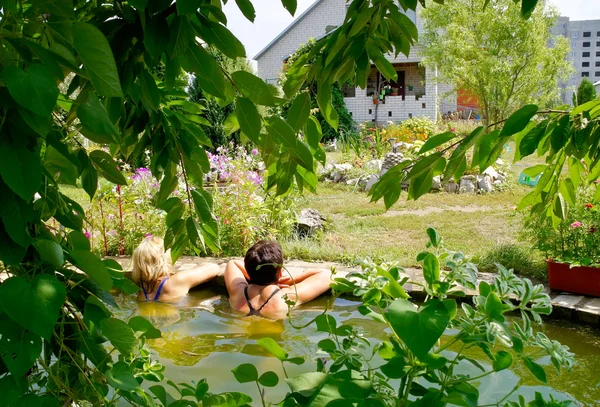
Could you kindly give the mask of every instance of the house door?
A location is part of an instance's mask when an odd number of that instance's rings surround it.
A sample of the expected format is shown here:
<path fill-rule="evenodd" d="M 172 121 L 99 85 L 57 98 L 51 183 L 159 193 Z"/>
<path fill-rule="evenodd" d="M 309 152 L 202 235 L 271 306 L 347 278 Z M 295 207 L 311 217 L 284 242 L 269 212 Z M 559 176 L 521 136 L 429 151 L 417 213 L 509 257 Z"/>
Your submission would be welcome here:
<path fill-rule="evenodd" d="M 403 71 L 397 71 L 397 75 L 398 77 L 397 81 L 391 81 L 390 85 L 391 85 L 392 88 L 398 89 L 398 96 L 402 96 L 402 100 L 405 100 L 406 91 L 405 86 L 405 72 Z"/>

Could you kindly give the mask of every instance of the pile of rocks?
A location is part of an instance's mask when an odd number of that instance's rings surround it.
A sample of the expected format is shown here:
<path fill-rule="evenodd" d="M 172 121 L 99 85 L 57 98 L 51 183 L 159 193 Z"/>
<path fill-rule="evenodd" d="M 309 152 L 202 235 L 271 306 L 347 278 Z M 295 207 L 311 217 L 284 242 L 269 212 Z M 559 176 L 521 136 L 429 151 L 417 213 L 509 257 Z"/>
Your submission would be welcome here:
<path fill-rule="evenodd" d="M 317 210 L 310 208 L 306 209 L 303 209 L 298 216 L 294 228 L 298 237 L 303 238 L 311 237 L 320 231 L 324 229 L 327 221 L 325 217 L 320 214 Z"/>

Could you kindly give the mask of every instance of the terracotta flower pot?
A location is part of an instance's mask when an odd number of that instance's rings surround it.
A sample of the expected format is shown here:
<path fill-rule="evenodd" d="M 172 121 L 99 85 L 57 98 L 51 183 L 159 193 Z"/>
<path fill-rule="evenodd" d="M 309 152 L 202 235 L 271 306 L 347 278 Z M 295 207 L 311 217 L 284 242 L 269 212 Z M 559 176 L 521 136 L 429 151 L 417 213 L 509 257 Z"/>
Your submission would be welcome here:
<path fill-rule="evenodd" d="M 570 267 L 570 263 L 558 263 L 551 260 L 547 260 L 549 285 L 552 290 L 565 291 L 581 294 L 595 296 L 600 296 L 600 268 L 584 266 Z"/>
<path fill-rule="evenodd" d="M 379 99 L 373 98 L 373 104 L 376 105 L 379 103 Z"/>

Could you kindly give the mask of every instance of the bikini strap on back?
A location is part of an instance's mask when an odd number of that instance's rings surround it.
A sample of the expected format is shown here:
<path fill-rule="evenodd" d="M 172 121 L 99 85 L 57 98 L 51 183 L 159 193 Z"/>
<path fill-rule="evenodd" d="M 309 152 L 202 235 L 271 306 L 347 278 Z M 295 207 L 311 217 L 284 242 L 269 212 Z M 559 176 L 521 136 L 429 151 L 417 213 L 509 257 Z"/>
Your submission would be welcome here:
<path fill-rule="evenodd" d="M 258 310 L 260 312 L 265 306 L 280 290 L 280 288 L 277 288 L 276 290 L 272 292 L 272 293 L 262 305 Z"/>
<path fill-rule="evenodd" d="M 154 301 L 158 301 L 160 295 L 163 287 L 166 282 L 167 281 L 169 277 L 166 277 L 160 284 L 158 288 L 157 292 L 154 298 Z"/>
<path fill-rule="evenodd" d="M 250 301 L 248 294 L 248 287 L 247 285 L 244 289 L 244 293 L 246 301 L 250 311 L 250 314 L 252 314 L 256 311 L 253 307 Z"/>

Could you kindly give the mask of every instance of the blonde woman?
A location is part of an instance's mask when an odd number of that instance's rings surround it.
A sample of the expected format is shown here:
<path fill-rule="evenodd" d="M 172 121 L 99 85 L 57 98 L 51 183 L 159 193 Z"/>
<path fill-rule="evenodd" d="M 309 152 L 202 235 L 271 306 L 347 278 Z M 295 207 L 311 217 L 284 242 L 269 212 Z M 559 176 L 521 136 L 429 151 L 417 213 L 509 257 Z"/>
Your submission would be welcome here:
<path fill-rule="evenodd" d="M 220 273 L 220 267 L 213 263 L 201 266 L 194 269 L 173 273 L 170 252 L 165 252 L 163 240 L 157 237 L 147 237 L 135 250 L 133 256 L 133 266 L 132 279 L 142 290 L 138 295 L 138 300 L 145 301 L 176 302 L 187 294 L 190 289 L 215 277 Z"/>

